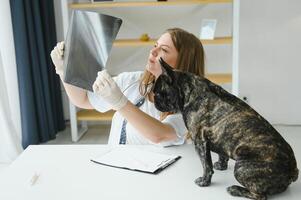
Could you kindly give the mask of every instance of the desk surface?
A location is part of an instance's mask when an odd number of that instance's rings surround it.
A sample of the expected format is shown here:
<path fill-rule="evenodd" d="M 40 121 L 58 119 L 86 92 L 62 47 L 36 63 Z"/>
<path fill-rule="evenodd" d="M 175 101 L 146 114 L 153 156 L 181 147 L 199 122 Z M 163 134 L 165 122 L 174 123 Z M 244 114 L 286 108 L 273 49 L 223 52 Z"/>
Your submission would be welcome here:
<path fill-rule="evenodd" d="M 96 200 L 125 199 L 138 200 L 170 199 L 174 200 L 181 199 L 197 200 L 204 199 L 240 199 L 230 196 L 226 191 L 226 187 L 237 183 L 233 175 L 233 169 L 234 163 L 230 162 L 229 170 L 225 171 L 215 171 L 213 177 L 211 186 L 202 188 L 195 185 L 194 180 L 202 175 L 202 170 L 201 163 L 192 145 L 186 145 L 177 147 L 161 148 L 156 148 L 152 146 L 141 146 L 141 148 L 149 148 L 155 151 L 166 153 L 182 155 L 181 159 L 160 173 L 155 175 L 104 166 L 91 162 L 90 158 L 103 152 L 109 147 L 106 145 L 35 145 L 29 147 L 6 169 L 0 174 L 0 199 L 6 200 L 23 199 L 34 200 L 47 199 L 51 200 L 64 199 L 82 199 Z M 270 198 L 271 199 L 296 199 L 301 193 L 296 187 L 300 187 L 300 182 L 292 184 L 288 190 L 284 193 Z M 31 187 L 30 180 L 34 172 L 39 172 L 40 176 L 36 183 Z M 213 161 L 217 158 L 213 153 Z"/>

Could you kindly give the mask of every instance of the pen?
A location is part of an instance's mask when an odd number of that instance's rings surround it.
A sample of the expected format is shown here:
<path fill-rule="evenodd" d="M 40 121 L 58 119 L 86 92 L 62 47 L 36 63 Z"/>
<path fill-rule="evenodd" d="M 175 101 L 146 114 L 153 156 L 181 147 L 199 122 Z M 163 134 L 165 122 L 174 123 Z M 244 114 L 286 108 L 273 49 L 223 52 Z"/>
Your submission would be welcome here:
<path fill-rule="evenodd" d="M 41 174 L 35 173 L 34 174 L 31 178 L 30 180 L 30 184 L 31 186 L 35 184 L 38 179 L 40 175 Z"/>

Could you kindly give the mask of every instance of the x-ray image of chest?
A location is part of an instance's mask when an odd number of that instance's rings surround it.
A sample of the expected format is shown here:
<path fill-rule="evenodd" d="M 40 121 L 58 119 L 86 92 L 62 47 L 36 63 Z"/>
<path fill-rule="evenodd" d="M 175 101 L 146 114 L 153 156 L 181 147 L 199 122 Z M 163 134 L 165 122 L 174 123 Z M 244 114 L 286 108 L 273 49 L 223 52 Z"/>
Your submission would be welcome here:
<path fill-rule="evenodd" d="M 64 80 L 65 82 L 79 87 L 88 90 L 92 91 L 92 86 L 97 76 L 97 72 L 104 69 L 114 41 L 122 23 L 122 20 L 113 16 L 105 15 L 95 12 L 78 10 L 74 10 L 72 14 L 71 21 L 69 25 L 67 36 L 65 43 L 64 64 Z"/>

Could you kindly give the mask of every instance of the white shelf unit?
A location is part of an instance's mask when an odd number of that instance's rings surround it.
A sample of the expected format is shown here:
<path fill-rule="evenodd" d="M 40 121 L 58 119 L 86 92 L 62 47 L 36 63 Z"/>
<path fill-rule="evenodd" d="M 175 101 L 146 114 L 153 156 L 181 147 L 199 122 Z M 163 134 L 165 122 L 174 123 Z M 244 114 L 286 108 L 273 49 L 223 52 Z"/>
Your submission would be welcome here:
<path fill-rule="evenodd" d="M 218 84 L 231 83 L 233 94 L 237 95 L 238 87 L 238 46 L 239 4 L 239 0 L 175 0 L 164 2 L 105 2 L 89 3 L 91 2 L 83 3 L 68 3 L 68 0 L 63 0 L 64 7 L 63 18 L 65 21 L 63 22 L 65 35 L 68 25 L 68 20 L 72 9 L 98 10 L 105 14 L 110 14 L 119 17 L 118 14 L 125 15 L 136 15 L 141 16 L 142 10 L 144 8 L 155 8 L 155 15 L 159 14 L 158 8 L 175 8 L 181 6 L 200 5 L 204 6 L 209 5 L 232 4 L 232 28 L 230 36 L 218 36 L 213 40 L 202 40 L 202 44 L 205 46 L 210 45 L 232 45 L 232 73 L 222 73 L 206 74 L 207 78 Z M 72 141 L 77 142 L 88 129 L 87 121 L 110 121 L 114 112 L 102 113 L 95 111 L 82 110 L 78 111 L 76 107 L 71 103 L 69 104 Z M 142 41 L 138 39 L 139 35 L 131 36 L 123 33 L 124 38 L 117 38 L 112 48 L 141 48 L 153 45 L 157 38 L 153 38 L 149 41 Z M 144 13 L 146 15 L 152 13 Z M 160 34 L 152 34 L 156 36 Z"/>

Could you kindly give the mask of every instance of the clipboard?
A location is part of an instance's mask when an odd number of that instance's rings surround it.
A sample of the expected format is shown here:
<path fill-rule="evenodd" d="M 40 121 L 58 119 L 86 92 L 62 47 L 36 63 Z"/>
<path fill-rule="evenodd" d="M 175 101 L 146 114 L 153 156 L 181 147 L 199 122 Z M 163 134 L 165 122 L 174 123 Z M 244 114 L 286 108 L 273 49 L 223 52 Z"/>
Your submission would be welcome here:
<path fill-rule="evenodd" d="M 169 155 L 138 148 L 136 147 L 132 147 L 129 145 L 121 145 L 114 147 L 102 154 L 94 157 L 91 161 L 98 164 L 110 167 L 135 171 L 152 174 L 157 174 L 159 173 L 174 163 L 181 158 L 181 156 L 175 155 Z"/>

